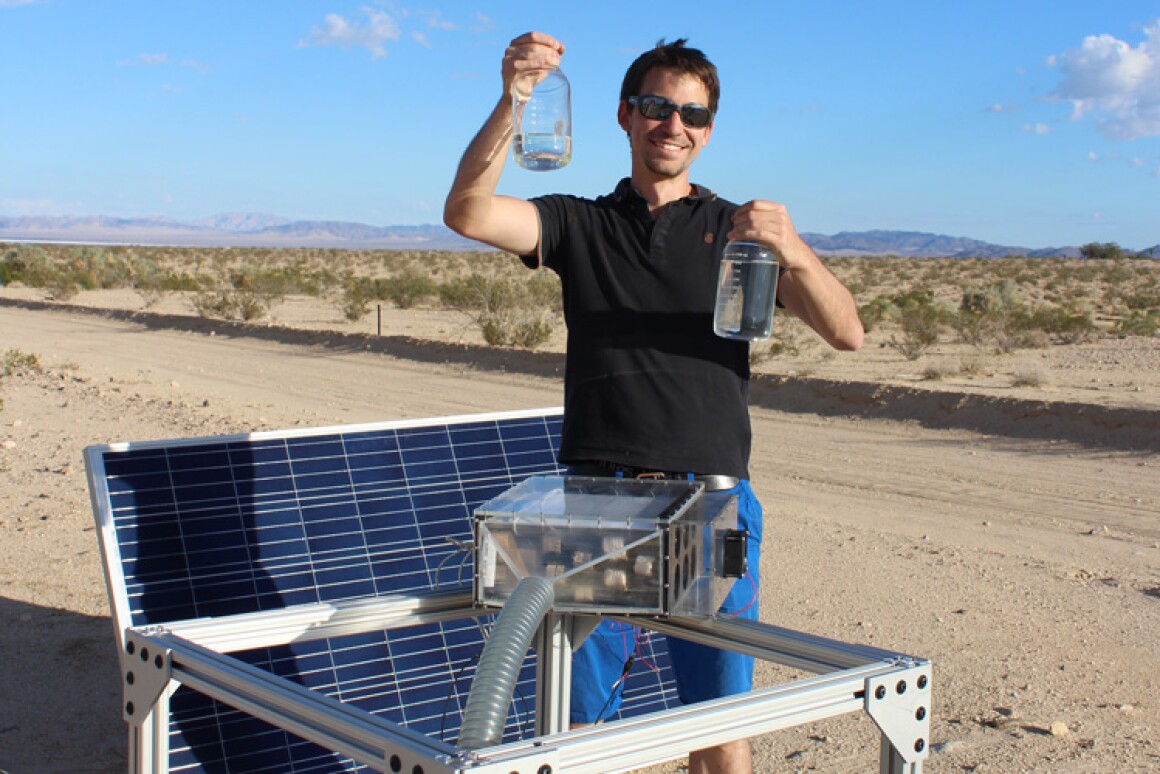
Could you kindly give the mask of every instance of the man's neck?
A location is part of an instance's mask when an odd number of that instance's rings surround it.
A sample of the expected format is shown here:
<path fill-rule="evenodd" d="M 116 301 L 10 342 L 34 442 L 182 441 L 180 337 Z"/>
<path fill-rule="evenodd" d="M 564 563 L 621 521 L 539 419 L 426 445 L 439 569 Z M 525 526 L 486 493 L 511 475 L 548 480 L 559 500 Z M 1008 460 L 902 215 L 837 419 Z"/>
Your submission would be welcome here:
<path fill-rule="evenodd" d="M 662 210 L 670 204 L 689 195 L 693 191 L 686 174 L 675 178 L 657 178 L 651 175 L 633 174 L 631 182 L 632 186 L 647 202 L 651 212 L 656 213 Z"/>

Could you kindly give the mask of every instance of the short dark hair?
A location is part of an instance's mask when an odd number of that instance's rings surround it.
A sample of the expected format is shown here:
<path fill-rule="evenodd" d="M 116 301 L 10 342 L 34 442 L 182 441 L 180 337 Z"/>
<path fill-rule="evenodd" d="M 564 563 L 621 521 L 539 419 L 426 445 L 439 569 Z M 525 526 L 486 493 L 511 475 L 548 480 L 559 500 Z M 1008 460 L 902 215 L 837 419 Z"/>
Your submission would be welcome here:
<path fill-rule="evenodd" d="M 639 91 L 649 71 L 657 67 L 670 68 L 695 77 L 703 83 L 709 93 L 709 110 L 716 115 L 720 93 L 720 84 L 716 68 L 700 50 L 686 46 L 687 38 L 681 38 L 671 43 L 666 43 L 662 37 L 654 48 L 641 55 L 631 64 L 626 73 L 621 87 L 620 100 L 624 101 L 633 96 L 639 96 Z"/>

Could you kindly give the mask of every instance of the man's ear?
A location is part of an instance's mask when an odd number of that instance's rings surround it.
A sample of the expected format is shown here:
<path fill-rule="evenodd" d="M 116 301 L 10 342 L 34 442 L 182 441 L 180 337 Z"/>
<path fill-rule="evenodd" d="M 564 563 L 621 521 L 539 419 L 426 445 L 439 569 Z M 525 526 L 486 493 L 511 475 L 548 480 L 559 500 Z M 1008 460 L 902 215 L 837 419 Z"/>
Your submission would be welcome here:
<path fill-rule="evenodd" d="M 617 114 L 619 126 L 626 132 L 630 132 L 630 119 L 633 108 L 624 99 L 619 102 Z"/>

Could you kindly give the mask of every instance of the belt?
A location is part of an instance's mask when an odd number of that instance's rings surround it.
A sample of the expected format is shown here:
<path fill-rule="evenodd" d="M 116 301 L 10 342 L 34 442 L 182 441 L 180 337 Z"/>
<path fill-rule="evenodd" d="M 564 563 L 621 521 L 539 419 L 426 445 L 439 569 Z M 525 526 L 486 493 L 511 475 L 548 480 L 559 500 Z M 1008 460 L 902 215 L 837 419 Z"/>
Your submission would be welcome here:
<path fill-rule="evenodd" d="M 649 480 L 673 480 L 686 481 L 691 479 L 703 483 L 706 493 L 731 489 L 739 485 L 739 479 L 734 476 L 715 474 L 692 474 L 685 472 L 661 471 L 600 461 L 579 462 L 569 465 L 569 471 L 572 475 L 598 477 L 612 477 Z"/>

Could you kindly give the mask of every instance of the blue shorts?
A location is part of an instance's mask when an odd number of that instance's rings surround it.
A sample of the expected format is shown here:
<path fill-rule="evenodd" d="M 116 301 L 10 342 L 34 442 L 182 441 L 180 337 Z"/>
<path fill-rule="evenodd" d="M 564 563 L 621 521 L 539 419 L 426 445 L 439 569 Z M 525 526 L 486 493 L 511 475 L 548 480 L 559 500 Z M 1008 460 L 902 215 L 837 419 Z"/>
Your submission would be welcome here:
<path fill-rule="evenodd" d="M 619 711 L 624 685 L 625 666 L 636 651 L 641 630 L 625 623 L 604 619 L 573 655 L 570 718 L 571 723 L 590 724 L 611 718 Z M 754 657 L 669 637 L 667 641 L 679 699 L 686 704 L 746 692 L 752 689 Z M 748 575 L 735 582 L 719 611 L 721 615 L 757 620 L 760 577 L 760 545 L 762 529 L 762 509 L 747 480 L 728 492 L 738 495 L 738 527 L 749 531 L 748 550 Z M 648 668 L 633 661 L 632 670 Z"/>

